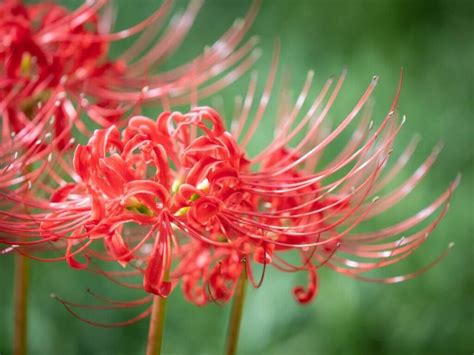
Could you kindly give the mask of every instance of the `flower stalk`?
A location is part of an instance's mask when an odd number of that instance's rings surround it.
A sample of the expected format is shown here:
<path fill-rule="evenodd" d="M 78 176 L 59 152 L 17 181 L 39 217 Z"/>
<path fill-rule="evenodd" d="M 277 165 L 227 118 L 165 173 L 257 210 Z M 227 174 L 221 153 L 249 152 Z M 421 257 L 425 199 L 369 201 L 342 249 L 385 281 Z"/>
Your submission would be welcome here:
<path fill-rule="evenodd" d="M 29 267 L 28 259 L 18 252 L 15 257 L 15 283 L 14 297 L 15 301 L 14 328 L 14 342 L 13 347 L 15 355 L 25 355 L 27 352 L 27 304 L 29 284 L 28 282 L 29 276 Z"/>
<path fill-rule="evenodd" d="M 13 355 L 23 355 L 27 354 L 27 314 L 29 285 L 29 261 L 27 257 L 20 253 L 15 253 L 15 275 L 14 300 L 15 304 L 14 313 L 14 334 Z M 32 171 L 32 168 L 29 166 L 24 168 L 24 172 L 26 175 Z M 28 208 L 24 207 L 25 212 L 28 212 Z"/>
<path fill-rule="evenodd" d="M 167 297 L 156 295 L 153 298 L 153 300 L 150 318 L 148 337 L 146 351 L 146 355 L 160 355 L 162 350 L 162 343 L 164 330 L 166 311 Z M 165 280 L 169 280 L 169 272 L 165 272 Z"/>
<path fill-rule="evenodd" d="M 236 288 L 228 325 L 227 336 L 226 351 L 226 355 L 235 355 L 237 351 L 240 329 L 243 312 L 246 291 L 247 277 L 245 268 L 242 272 L 238 282 Z"/>
<path fill-rule="evenodd" d="M 146 350 L 146 355 L 160 355 L 162 348 L 162 342 L 164 330 L 165 312 L 166 310 L 167 298 L 159 296 L 154 296 L 154 297 L 150 319 L 147 347 Z"/>

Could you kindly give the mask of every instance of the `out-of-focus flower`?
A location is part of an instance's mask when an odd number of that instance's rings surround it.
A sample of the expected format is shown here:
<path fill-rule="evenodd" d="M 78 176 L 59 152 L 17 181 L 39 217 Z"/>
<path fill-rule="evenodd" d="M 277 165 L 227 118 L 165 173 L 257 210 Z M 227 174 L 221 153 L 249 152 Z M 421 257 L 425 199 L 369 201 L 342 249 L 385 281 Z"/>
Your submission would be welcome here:
<path fill-rule="evenodd" d="M 65 260 L 74 268 L 88 268 L 90 259 L 129 266 L 132 270 L 110 271 L 105 267 L 91 268 L 117 283 L 164 297 L 180 282 L 186 299 L 198 305 L 230 299 L 243 272 L 255 287 L 259 287 L 262 280 L 255 277 L 255 265 L 260 264 L 264 271 L 269 266 L 288 272 L 306 271 L 309 284 L 293 289 L 295 297 L 301 304 L 311 301 L 318 290 L 318 269 L 324 266 L 357 279 L 388 283 L 398 282 L 414 277 L 436 263 L 444 254 L 427 267 L 410 274 L 385 278 L 372 278 L 366 273 L 394 264 L 407 257 L 422 245 L 447 211 L 449 199 L 460 178 L 424 209 L 405 220 L 377 231 L 363 232 L 354 230 L 369 220 L 389 210 L 410 193 L 428 172 L 439 151 L 438 147 L 405 182 L 388 193 L 380 193 L 405 166 L 414 150 L 416 142 L 407 147 L 398 160 L 387 169 L 395 138 L 404 122 L 396 113 L 400 86 L 386 116 L 376 128 L 364 110 L 378 80 L 374 78 L 349 114 L 331 131 L 323 135 L 323 125 L 345 78 L 344 72 L 334 84 L 333 78 L 326 82 L 321 91 L 302 113 L 314 77 L 311 71 L 294 107 L 282 107 L 274 139 L 256 156 L 250 157 L 246 150 L 265 112 L 274 82 L 276 67 L 274 63 L 254 116 L 250 114 L 256 86 L 256 76 L 252 77 L 248 93 L 241 106 L 236 107 L 241 116 L 230 131 L 225 130 L 224 120 L 210 107 L 196 107 L 187 114 L 164 112 L 155 121 L 141 116 L 132 117 L 122 134 L 114 127 L 96 131 L 87 145 L 77 147 L 74 158 L 73 182 L 67 182 L 55 177 L 60 187 L 47 193 L 49 200 L 9 195 L 10 199 L 25 204 L 36 212 L 28 213 L 2 212 L 2 242 L 16 245 L 19 252 L 30 255 L 28 247 L 50 243 L 58 250 L 65 249 L 65 255 L 48 260 Z M 361 115 L 360 122 L 345 147 L 326 166 L 320 163 L 321 154 Z M 114 307 L 143 305 L 150 301 L 149 297 L 128 303 L 107 301 Z M 140 277 L 140 283 L 124 282 L 131 276 Z M 62 301 L 71 311 L 74 304 Z M 306 128 L 306 135 L 299 137 Z"/>
<path fill-rule="evenodd" d="M 37 168 L 37 161 L 46 162 L 49 155 L 56 150 L 63 152 L 74 146 L 71 138 L 73 130 L 89 138 L 91 125 L 107 128 L 126 114 L 139 111 L 142 104 L 153 103 L 167 107 L 173 104 L 189 103 L 220 90 L 245 72 L 255 61 L 259 53 L 254 51 L 257 39 L 252 38 L 240 45 L 256 14 L 258 1 L 254 2 L 244 19 L 236 21 L 221 38 L 190 61 L 172 69 L 160 70 L 163 64 L 179 47 L 190 29 L 202 3 L 198 0 L 191 0 L 187 8 L 167 22 L 166 18 L 172 7 L 173 0 L 165 0 L 157 11 L 141 22 L 129 28 L 116 32 L 112 32 L 114 8 L 109 0 L 88 1 L 73 11 L 52 2 L 25 4 L 17 0 L 5 0 L 0 6 L 0 114 L 2 118 L 0 148 L 0 188 L 26 188 L 17 185 L 34 182 L 40 177 L 42 170 Z M 109 52 L 111 44 L 140 34 L 140 38 L 117 58 L 112 58 Z"/>

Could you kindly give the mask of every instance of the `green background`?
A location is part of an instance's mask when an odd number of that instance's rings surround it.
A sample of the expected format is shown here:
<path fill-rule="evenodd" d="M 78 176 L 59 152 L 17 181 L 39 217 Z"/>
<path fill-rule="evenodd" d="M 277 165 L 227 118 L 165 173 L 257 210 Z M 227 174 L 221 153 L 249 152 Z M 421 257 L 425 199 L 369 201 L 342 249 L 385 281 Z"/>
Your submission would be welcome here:
<path fill-rule="evenodd" d="M 373 228 L 395 223 L 412 214 L 435 199 L 460 171 L 464 177 L 455 194 L 446 218 L 423 246 L 409 259 L 394 269 L 394 274 L 416 270 L 440 254 L 451 240 L 457 244 L 449 256 L 433 269 L 414 280 L 394 285 L 369 284 L 358 282 L 326 269 L 320 271 L 319 295 L 311 305 L 301 306 L 292 301 L 291 288 L 305 277 L 269 270 L 262 288 L 248 291 L 239 347 L 240 354 L 472 354 L 474 350 L 473 177 L 474 12 L 474 1 L 398 1 L 354 0 L 343 1 L 265 0 L 249 35 L 260 35 L 264 58 L 255 66 L 265 77 L 276 37 L 281 40 L 283 63 L 296 93 L 301 87 L 307 70 L 315 69 L 315 94 L 329 76 L 336 75 L 345 67 L 349 70 L 348 78 L 329 119 L 336 123 L 350 108 L 375 73 L 381 77 L 375 96 L 374 120 L 379 123 L 389 107 L 399 76 L 400 66 L 406 70 L 399 112 L 407 114 L 407 122 L 396 142 L 395 154 L 400 153 L 414 134 L 420 134 L 423 138 L 415 155 L 401 175 L 407 179 L 438 141 L 445 142 L 445 148 L 427 178 L 406 200 L 373 222 Z M 29 348 L 31 354 L 140 354 L 144 352 L 147 329 L 146 320 L 127 328 L 109 329 L 93 328 L 70 316 L 49 294 L 54 292 L 70 300 L 88 302 L 87 288 L 112 293 L 115 298 L 126 299 L 130 293 L 90 274 L 69 270 L 65 264 L 42 264 L 33 262 L 30 301 Z M 222 354 L 229 306 L 210 305 L 200 308 L 185 302 L 178 289 L 169 299 L 164 346 L 164 354 Z M 170 67 L 198 54 L 204 45 L 210 44 L 238 17 L 244 14 L 249 5 L 249 1 L 209 0 L 204 5 L 190 34 L 175 57 L 165 65 Z M 11 354 L 13 259 L 10 255 L 0 257 L 0 354 Z M 151 0 L 123 1 L 118 1 L 117 28 L 124 28 L 146 17 L 160 2 Z M 277 102 L 273 100 L 257 137 L 251 145 L 254 150 L 268 143 Z M 234 94 L 245 94 L 248 75 L 211 102 L 226 102 L 224 110 L 229 120 Z M 126 311 L 96 315 L 101 320 L 118 321 L 134 313 Z M 74 9 L 81 1 L 59 1 Z M 177 1 L 176 9 L 184 8 L 186 1 Z M 113 48 L 117 55 L 128 43 Z M 157 109 L 149 108 L 147 113 L 155 115 Z"/>

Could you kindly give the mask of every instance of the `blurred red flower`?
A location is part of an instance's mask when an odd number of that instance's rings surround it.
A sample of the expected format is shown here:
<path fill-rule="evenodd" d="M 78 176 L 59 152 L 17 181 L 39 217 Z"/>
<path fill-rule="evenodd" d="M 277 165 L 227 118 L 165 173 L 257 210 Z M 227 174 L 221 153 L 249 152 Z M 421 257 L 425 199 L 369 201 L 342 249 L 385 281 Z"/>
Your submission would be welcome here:
<path fill-rule="evenodd" d="M 64 152 L 75 146 L 72 137 L 73 130 L 89 138 L 91 126 L 108 128 L 111 124 L 119 124 L 120 118 L 140 111 L 143 104 L 152 103 L 165 107 L 192 102 L 218 91 L 233 81 L 252 66 L 259 54 L 254 51 L 256 39 L 252 38 L 243 43 L 243 38 L 255 17 L 258 1 L 254 2 L 244 19 L 236 21 L 222 37 L 196 57 L 172 69 L 162 70 L 162 65 L 178 48 L 190 30 L 202 1 L 192 0 L 183 13 L 177 13 L 168 24 L 166 20 L 174 1 L 167 0 L 148 18 L 130 28 L 112 32 L 114 9 L 107 0 L 88 1 L 73 11 L 52 2 L 25 4 L 17 0 L 6 0 L 0 4 L 0 115 L 2 119 L 0 145 L 0 188 L 26 189 L 26 184 L 37 181 L 42 172 L 35 169 L 35 161 L 53 160 L 50 154 L 57 151 Z M 111 57 L 110 48 L 114 42 L 141 35 L 128 49 L 117 58 Z"/>

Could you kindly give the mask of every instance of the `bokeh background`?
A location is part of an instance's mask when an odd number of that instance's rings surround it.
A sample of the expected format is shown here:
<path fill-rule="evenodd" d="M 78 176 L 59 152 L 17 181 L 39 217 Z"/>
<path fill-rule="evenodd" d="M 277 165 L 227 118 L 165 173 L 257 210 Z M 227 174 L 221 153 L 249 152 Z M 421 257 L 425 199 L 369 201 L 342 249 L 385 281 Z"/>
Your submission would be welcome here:
<path fill-rule="evenodd" d="M 392 272 L 398 274 L 420 268 L 445 250 L 449 242 L 455 242 L 455 248 L 439 265 L 417 279 L 396 285 L 369 284 L 358 282 L 328 270 L 320 270 L 320 292 L 312 304 L 303 307 L 294 302 L 291 292 L 293 286 L 304 280 L 304 275 L 282 274 L 270 269 L 261 288 L 257 290 L 249 289 L 243 322 L 239 350 L 241 355 L 266 354 L 472 354 L 474 350 L 474 246 L 473 241 L 474 105 L 474 2 L 469 0 L 391 1 L 361 0 L 265 0 L 249 36 L 260 35 L 263 57 L 254 68 L 266 75 L 276 39 L 281 40 L 281 65 L 296 93 L 302 85 L 307 70 L 315 69 L 314 95 L 327 78 L 347 67 L 349 75 L 329 120 L 336 124 L 349 110 L 375 73 L 381 77 L 374 99 L 374 120 L 379 123 L 388 109 L 396 87 L 401 67 L 406 71 L 399 112 L 407 114 L 407 121 L 396 143 L 395 154 L 400 153 L 415 133 L 422 136 L 418 151 L 401 175 L 408 178 L 437 142 L 445 142 L 445 147 L 431 173 L 407 200 L 373 222 L 374 228 L 397 222 L 414 213 L 435 199 L 460 171 L 464 177 L 453 198 L 450 210 L 445 219 L 422 248 Z M 66 265 L 32 263 L 29 336 L 30 354 L 104 354 L 141 354 L 144 350 L 148 323 L 144 321 L 126 328 L 108 329 L 93 328 L 72 317 L 49 296 L 52 291 L 70 300 L 88 302 L 87 288 L 108 291 L 110 283 L 86 273 L 69 270 Z M 210 305 L 201 309 L 186 303 L 178 290 L 169 299 L 164 346 L 164 354 L 218 354 L 222 352 L 229 306 Z M 238 17 L 243 16 L 251 1 L 237 0 L 206 0 L 192 30 L 179 51 L 167 65 L 171 66 L 199 53 L 205 44 L 211 44 Z M 0 354 L 11 354 L 13 257 L 0 257 Z M 158 0 L 117 0 L 117 28 L 124 28 L 146 17 L 160 4 Z M 245 94 L 249 75 L 207 102 L 222 106 L 228 120 L 231 116 L 233 99 L 236 94 Z M 251 145 L 254 150 L 270 141 L 276 104 L 274 99 L 257 136 Z M 102 317 L 109 321 L 118 321 L 132 314 L 108 312 Z M 127 299 L 128 291 L 113 287 L 113 297 Z M 60 0 L 61 4 L 74 8 L 81 4 L 79 0 Z M 183 9 L 187 1 L 177 0 L 176 10 Z M 128 43 L 113 47 L 117 55 Z M 158 108 L 147 108 L 151 116 L 158 112 Z"/>

